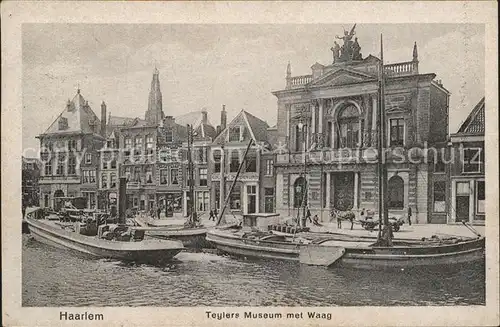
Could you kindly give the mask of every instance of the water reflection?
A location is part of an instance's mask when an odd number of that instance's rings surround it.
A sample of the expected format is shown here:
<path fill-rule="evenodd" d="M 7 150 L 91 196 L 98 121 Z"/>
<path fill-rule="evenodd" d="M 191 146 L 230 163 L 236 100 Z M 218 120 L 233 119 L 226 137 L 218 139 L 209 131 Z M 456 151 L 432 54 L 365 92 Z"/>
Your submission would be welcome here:
<path fill-rule="evenodd" d="M 278 261 L 245 260 L 211 254 L 195 253 L 181 253 L 174 262 L 160 267 L 111 260 L 93 259 L 81 254 L 48 246 L 25 236 L 23 240 L 23 306 L 338 306 L 381 305 L 444 305 L 485 304 L 484 266 L 466 266 L 453 270 L 438 270 L 377 272 L 341 269 L 330 269 Z"/>

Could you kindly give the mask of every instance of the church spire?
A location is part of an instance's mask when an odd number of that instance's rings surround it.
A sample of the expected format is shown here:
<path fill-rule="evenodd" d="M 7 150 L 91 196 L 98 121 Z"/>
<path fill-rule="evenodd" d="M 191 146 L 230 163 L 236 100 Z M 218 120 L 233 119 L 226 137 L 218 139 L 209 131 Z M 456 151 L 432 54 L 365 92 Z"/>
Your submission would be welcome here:
<path fill-rule="evenodd" d="M 415 41 L 413 49 L 413 61 L 416 62 L 418 61 L 417 43 Z"/>
<path fill-rule="evenodd" d="M 146 111 L 145 118 L 148 123 L 153 124 L 159 124 L 162 119 L 163 119 L 164 115 L 162 109 L 162 96 L 160 88 L 159 73 L 158 68 L 157 70 L 156 65 L 153 72 L 153 76 L 149 96 L 148 110 Z"/>

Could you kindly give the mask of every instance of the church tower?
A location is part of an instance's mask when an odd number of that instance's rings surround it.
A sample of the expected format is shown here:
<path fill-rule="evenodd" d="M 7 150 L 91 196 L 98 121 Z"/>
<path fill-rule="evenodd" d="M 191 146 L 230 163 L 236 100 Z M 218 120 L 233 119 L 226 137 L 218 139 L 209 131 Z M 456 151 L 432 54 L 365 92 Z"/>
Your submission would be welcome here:
<path fill-rule="evenodd" d="M 164 116 L 162 109 L 162 96 L 160 88 L 159 73 L 158 69 L 155 67 L 153 74 L 153 78 L 151 83 L 151 87 L 149 95 L 149 99 L 148 108 L 145 115 L 145 120 L 150 124 L 159 124 L 162 120 Z"/>

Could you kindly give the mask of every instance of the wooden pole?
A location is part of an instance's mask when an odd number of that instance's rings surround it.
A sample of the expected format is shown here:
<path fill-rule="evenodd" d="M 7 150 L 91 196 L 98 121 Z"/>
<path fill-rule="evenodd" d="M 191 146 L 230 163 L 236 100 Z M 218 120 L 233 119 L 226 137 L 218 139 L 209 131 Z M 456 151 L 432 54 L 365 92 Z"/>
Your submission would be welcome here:
<path fill-rule="evenodd" d="M 216 226 L 219 225 L 224 214 L 224 212 L 226 208 L 231 194 L 234 187 L 236 183 L 247 155 L 253 143 L 253 139 L 252 141 L 251 139 L 248 145 L 244 154 L 242 162 L 241 162 L 236 175 L 232 184 L 226 197 L 226 199 L 220 213 L 217 221 Z"/>
<path fill-rule="evenodd" d="M 119 181 L 118 208 L 119 209 L 118 214 L 118 223 L 121 224 L 125 224 L 126 220 L 126 189 L 127 179 L 124 177 L 120 177 Z"/>

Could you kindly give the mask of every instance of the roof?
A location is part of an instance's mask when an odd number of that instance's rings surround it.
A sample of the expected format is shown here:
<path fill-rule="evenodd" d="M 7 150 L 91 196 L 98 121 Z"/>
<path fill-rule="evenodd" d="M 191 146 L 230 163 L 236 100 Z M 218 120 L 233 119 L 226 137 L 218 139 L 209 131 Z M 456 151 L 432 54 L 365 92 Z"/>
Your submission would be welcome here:
<path fill-rule="evenodd" d="M 72 100 L 68 100 L 65 108 L 52 123 L 43 134 L 65 134 L 78 132 L 81 133 L 99 133 L 100 125 L 100 120 L 90 107 L 87 102 L 83 97 L 78 89 L 76 94 Z"/>
<path fill-rule="evenodd" d="M 460 135 L 461 134 L 483 134 L 484 136 L 485 130 L 485 98 L 483 97 L 474 108 L 471 112 L 467 118 L 462 124 L 456 134 Z"/>
<path fill-rule="evenodd" d="M 217 134 L 216 130 L 210 122 L 207 117 L 206 123 L 203 123 L 203 114 L 204 110 L 198 110 L 200 111 L 195 111 L 176 117 L 175 118 L 175 123 L 184 127 L 189 124 L 193 126 L 194 130 L 202 137 L 209 137 L 213 139 Z"/>
<path fill-rule="evenodd" d="M 243 123 L 249 129 L 252 139 L 257 142 L 267 142 L 268 130 L 269 126 L 266 122 L 244 110 L 242 110 L 227 126 L 216 138 L 213 143 L 217 143 L 216 144 L 224 142 L 227 132 L 231 127 L 235 126 L 239 126 Z"/>

